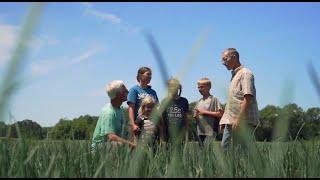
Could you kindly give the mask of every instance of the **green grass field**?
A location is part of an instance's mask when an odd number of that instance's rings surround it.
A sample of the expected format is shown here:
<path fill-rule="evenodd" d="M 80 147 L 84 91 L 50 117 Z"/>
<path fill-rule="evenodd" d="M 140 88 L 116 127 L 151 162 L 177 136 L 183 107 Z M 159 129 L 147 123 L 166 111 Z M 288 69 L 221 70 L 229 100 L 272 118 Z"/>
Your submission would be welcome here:
<path fill-rule="evenodd" d="M 154 154 L 152 149 L 141 146 L 133 151 L 126 146 L 115 147 L 105 143 L 97 153 L 90 153 L 91 141 L 46 141 L 14 140 L 0 139 L 0 177 L 107 177 L 287 177 L 320 177 L 320 141 L 314 141 L 302 142 L 298 141 L 285 143 L 284 142 L 278 143 L 275 142 L 269 143 L 260 142 L 256 143 L 259 154 L 242 154 L 234 150 L 229 154 L 225 155 L 220 151 L 219 142 L 217 142 L 201 147 L 196 143 L 190 143 L 181 147 L 169 147 L 163 146 Z M 256 159 L 261 159 L 261 163 L 257 163 Z"/>
<path fill-rule="evenodd" d="M 31 178 L 38 177 L 67 177 L 71 178 L 86 177 L 266 177 L 305 178 L 320 177 L 320 140 L 304 141 L 277 142 L 279 137 L 283 138 L 287 134 L 289 121 L 287 116 L 283 116 L 276 124 L 275 137 L 273 142 L 250 142 L 245 133 L 241 135 L 243 140 L 250 144 L 248 151 L 242 153 L 233 149 L 227 154 L 222 154 L 219 142 L 217 142 L 201 147 L 196 143 L 188 143 L 183 146 L 176 146 L 172 147 L 165 145 L 161 146 L 156 152 L 146 146 L 139 146 L 133 151 L 127 146 L 120 146 L 116 147 L 106 143 L 95 154 L 90 151 L 91 141 L 55 141 L 49 140 L 37 141 L 22 139 L 14 139 L 0 138 L 0 178 L 13 177 Z M 43 10 L 43 4 L 33 4 L 27 14 L 21 29 L 17 43 L 3 77 L 0 93 L 0 117 L 5 116 L 5 110 L 14 94 L 21 84 L 18 75 L 23 69 L 23 58 L 28 50 L 27 45 L 36 29 Z M 205 38 L 200 38 L 191 53 L 190 57 L 182 69 L 181 77 L 190 69 L 194 58 Z M 149 41 L 149 45 L 153 51 L 161 69 L 162 79 L 166 80 L 166 72 L 163 67 L 164 63 L 157 47 L 153 41 Z M 313 68 L 310 64 L 309 74 L 320 98 L 320 80 Z M 284 100 L 289 92 L 285 91 Z"/>

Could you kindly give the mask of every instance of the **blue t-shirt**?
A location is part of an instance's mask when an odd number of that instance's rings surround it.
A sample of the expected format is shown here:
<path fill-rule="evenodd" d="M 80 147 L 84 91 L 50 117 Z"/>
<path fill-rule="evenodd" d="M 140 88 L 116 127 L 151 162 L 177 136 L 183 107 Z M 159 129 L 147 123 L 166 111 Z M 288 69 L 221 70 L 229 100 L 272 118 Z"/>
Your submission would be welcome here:
<path fill-rule="evenodd" d="M 156 92 L 149 86 L 146 88 L 142 88 L 138 85 L 136 85 L 130 89 L 128 95 L 127 102 L 128 104 L 131 103 L 135 104 L 135 116 L 133 117 L 137 117 L 138 115 L 138 111 L 140 107 L 142 100 L 148 95 L 149 95 L 154 98 L 156 103 L 158 103 L 158 98 Z"/>

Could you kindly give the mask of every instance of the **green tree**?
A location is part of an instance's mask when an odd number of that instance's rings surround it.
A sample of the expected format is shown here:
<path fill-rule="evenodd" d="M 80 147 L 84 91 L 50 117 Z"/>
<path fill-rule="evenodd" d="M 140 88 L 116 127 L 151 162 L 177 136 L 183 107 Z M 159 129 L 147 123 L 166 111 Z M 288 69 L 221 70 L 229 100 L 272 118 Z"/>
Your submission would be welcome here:
<path fill-rule="evenodd" d="M 60 119 L 58 123 L 52 128 L 51 133 L 50 131 L 51 137 L 49 138 L 58 139 L 72 139 L 72 121 L 65 119 Z"/>
<path fill-rule="evenodd" d="M 26 120 L 20 121 L 17 122 L 9 126 L 11 127 L 8 128 L 11 128 L 10 134 L 9 136 L 14 138 L 18 138 L 19 137 L 18 130 L 19 129 L 22 138 L 35 139 L 42 139 L 42 127 L 37 123 L 31 120 L 27 119 Z"/>
<path fill-rule="evenodd" d="M 279 117 L 284 118 L 288 118 L 289 126 L 288 133 L 289 138 L 292 140 L 296 138 L 303 138 L 303 134 L 299 133 L 300 128 L 304 125 L 305 121 L 304 112 L 302 108 L 293 103 L 287 105 L 282 108 L 282 115 Z"/>
<path fill-rule="evenodd" d="M 73 139 L 82 140 L 86 139 L 87 140 L 92 139 L 92 135 L 97 121 L 98 117 L 94 117 L 87 115 L 83 116 L 80 116 L 80 117 L 73 120 L 72 123 L 72 135 Z"/>
<path fill-rule="evenodd" d="M 304 139 L 310 139 L 315 137 L 320 136 L 320 108 L 316 107 L 312 108 L 309 108 L 305 114 L 305 124 L 304 128 L 303 128 L 301 133 Z"/>
<path fill-rule="evenodd" d="M 279 116 L 281 109 L 281 108 L 271 105 L 267 105 L 266 107 L 261 110 L 260 111 L 259 115 L 261 124 L 260 125 L 257 129 L 256 132 L 256 137 L 258 141 L 271 141 L 275 122 L 276 122 L 279 117 Z"/>
<path fill-rule="evenodd" d="M 0 137 L 5 137 L 7 132 L 6 129 L 7 129 L 7 125 L 3 122 L 0 121 Z"/>

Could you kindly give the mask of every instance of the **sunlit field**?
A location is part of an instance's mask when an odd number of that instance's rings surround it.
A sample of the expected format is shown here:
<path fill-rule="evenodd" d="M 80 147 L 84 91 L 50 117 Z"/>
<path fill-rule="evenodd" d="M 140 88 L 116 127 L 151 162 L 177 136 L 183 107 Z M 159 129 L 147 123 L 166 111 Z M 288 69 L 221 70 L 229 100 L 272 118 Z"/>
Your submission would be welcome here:
<path fill-rule="evenodd" d="M 239 131 L 239 137 L 244 144 L 248 144 L 247 148 L 238 149 L 238 146 L 231 145 L 230 150 L 226 154 L 221 151 L 220 141 L 202 145 L 193 141 L 176 145 L 163 143 L 155 147 L 151 147 L 140 143 L 134 150 L 126 145 L 118 146 L 107 143 L 102 144 L 96 152 L 92 152 L 90 148 L 92 141 L 86 140 L 34 140 L 26 139 L 19 134 L 19 127 L 17 127 L 19 138 L 14 139 L 4 137 L 0 139 L 0 178 L 14 178 L 18 177 L 25 178 L 50 177 L 83 178 L 154 177 L 166 178 L 171 177 L 187 177 L 191 178 L 198 177 L 217 178 L 234 177 L 238 178 L 243 177 L 253 178 L 257 177 L 286 178 L 307 178 L 320 177 L 320 141 L 316 138 L 307 141 L 298 139 L 298 134 L 294 134 L 291 138 L 287 138 L 289 127 L 289 115 L 284 113 L 279 115 L 280 119 L 275 123 L 272 140 L 268 142 L 251 141 L 245 127 Z M 34 32 L 42 11 L 42 5 L 33 5 L 26 18 L 20 34 L 16 48 L 13 52 L 11 60 L 6 72 L 3 77 L 0 95 L 0 115 L 4 116 L 6 108 L 15 92 L 20 86 L 17 74 L 23 70 L 23 58 L 27 49 L 26 44 Z M 169 78 L 164 61 L 155 41 L 150 33 L 146 35 L 147 42 L 158 64 L 163 77 L 163 83 Z M 191 67 L 197 53 L 207 36 L 205 33 L 198 40 L 191 52 L 190 57 L 182 67 L 179 77 L 183 76 Z M 320 86 L 318 74 L 311 64 L 307 70 L 319 96 L 320 94 Z M 299 131 L 304 127 L 302 123 Z"/>

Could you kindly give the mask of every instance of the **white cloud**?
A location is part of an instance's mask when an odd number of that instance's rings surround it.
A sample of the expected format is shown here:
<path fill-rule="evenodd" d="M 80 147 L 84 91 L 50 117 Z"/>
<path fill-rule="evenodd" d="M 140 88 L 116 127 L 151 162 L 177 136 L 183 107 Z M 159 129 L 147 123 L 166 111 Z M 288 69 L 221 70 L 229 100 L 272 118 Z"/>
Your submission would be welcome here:
<path fill-rule="evenodd" d="M 107 95 L 106 91 L 102 88 L 101 89 L 95 90 L 92 91 L 88 93 L 88 96 L 93 97 L 106 97 Z"/>
<path fill-rule="evenodd" d="M 12 25 L 3 23 L 0 22 L 0 68 L 2 67 L 8 62 L 15 47 L 18 39 L 19 27 L 17 26 Z M 28 43 L 29 45 L 30 50 L 34 52 L 39 51 L 41 47 L 49 45 L 56 45 L 60 43 L 60 41 L 54 38 L 46 36 L 41 36 L 33 39 Z"/>
<path fill-rule="evenodd" d="M 80 55 L 73 58 L 71 60 L 69 64 L 70 65 L 76 64 L 89 59 L 91 57 L 95 55 L 101 51 L 102 49 L 97 47 L 95 48 L 93 48 L 88 50 Z"/>
<path fill-rule="evenodd" d="M 125 24 L 122 29 L 127 32 L 130 33 L 135 33 L 133 34 L 138 33 L 141 31 L 141 28 L 132 26 L 133 25 Z"/>
<path fill-rule="evenodd" d="M 32 63 L 31 66 L 31 75 L 34 76 L 39 76 L 48 74 L 51 71 L 59 67 L 64 60 L 65 59 L 59 60 L 45 60 L 41 62 L 37 63 Z"/>
<path fill-rule="evenodd" d="M 53 38 L 49 38 L 46 40 L 46 44 L 51 45 L 56 45 L 60 44 L 60 41 L 57 39 Z"/>
<path fill-rule="evenodd" d="M 88 2 L 80 2 L 81 4 L 89 8 L 92 7 L 92 3 Z"/>
<path fill-rule="evenodd" d="M 40 62 L 31 64 L 30 69 L 31 76 L 38 76 L 45 75 L 49 73 L 54 70 L 68 67 L 72 65 L 78 64 L 84 61 L 89 60 L 91 60 L 89 59 L 102 51 L 102 48 L 96 47 L 94 47 L 84 52 L 77 56 L 69 58 L 70 57 L 65 57 L 54 59 L 48 60 L 44 60 Z"/>
<path fill-rule="evenodd" d="M 84 14 L 88 14 L 99 18 L 105 21 L 112 22 L 112 23 L 120 25 L 121 29 L 127 32 L 131 33 L 135 33 L 139 32 L 141 28 L 135 27 L 126 23 L 118 16 L 117 15 L 106 12 L 99 11 L 93 8 L 93 3 L 80 3 L 85 7 Z"/>
<path fill-rule="evenodd" d="M 13 25 L 5 24 L 0 23 L 0 67 L 2 67 L 9 59 L 15 45 L 16 44 L 18 27 Z"/>
<path fill-rule="evenodd" d="M 85 13 L 90 14 L 99 18 L 103 20 L 110 21 L 113 23 L 117 24 L 121 23 L 122 19 L 117 16 L 113 14 L 108 13 L 95 10 L 91 8 L 87 8 L 85 11 Z"/>
<path fill-rule="evenodd" d="M 72 38 L 71 41 L 72 43 L 76 43 L 77 44 L 81 42 L 81 38 L 79 37 L 74 37 L 76 38 Z"/>
<path fill-rule="evenodd" d="M 30 46 L 29 46 L 32 50 L 33 51 L 39 51 L 40 49 L 41 48 L 45 46 L 51 46 L 60 44 L 60 41 L 57 39 L 52 37 L 46 36 L 41 36 L 36 38 L 35 38 L 30 42 Z"/>

